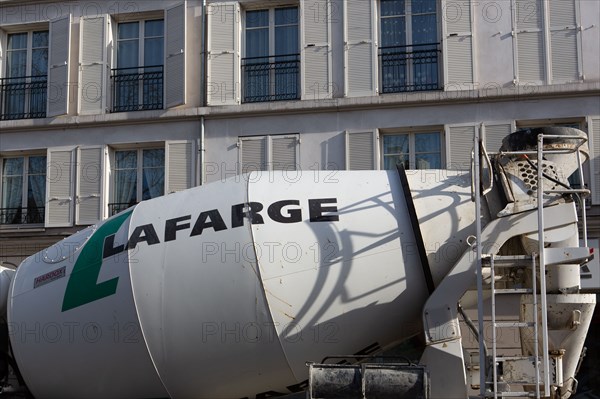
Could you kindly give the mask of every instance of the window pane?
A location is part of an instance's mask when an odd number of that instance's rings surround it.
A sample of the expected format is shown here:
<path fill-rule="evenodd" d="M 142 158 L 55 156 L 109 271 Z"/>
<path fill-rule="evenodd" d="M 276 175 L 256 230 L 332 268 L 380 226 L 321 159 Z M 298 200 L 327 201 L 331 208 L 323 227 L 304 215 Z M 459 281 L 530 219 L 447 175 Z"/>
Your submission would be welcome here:
<path fill-rule="evenodd" d="M 436 0 L 412 0 L 411 3 L 411 10 L 412 14 L 421 13 L 435 13 L 436 11 Z"/>
<path fill-rule="evenodd" d="M 384 169 L 389 170 L 395 170 L 398 164 L 403 164 L 405 168 L 405 169 L 409 169 L 409 158 L 408 154 L 404 154 L 402 155 L 392 155 L 384 156 Z"/>
<path fill-rule="evenodd" d="M 269 23 L 269 10 L 257 10 L 253 11 L 246 11 L 246 28 L 268 27 Z"/>
<path fill-rule="evenodd" d="M 438 41 L 437 32 L 436 15 L 435 14 L 431 15 L 413 15 L 412 18 L 413 33 L 412 44 L 418 44 L 435 43 Z"/>
<path fill-rule="evenodd" d="M 47 76 L 48 68 L 48 49 L 47 48 L 43 49 L 34 49 L 32 52 L 32 59 L 31 76 Z"/>
<path fill-rule="evenodd" d="M 415 135 L 415 152 L 440 152 L 441 146 L 441 141 L 439 133 L 420 133 Z"/>
<path fill-rule="evenodd" d="M 298 47 L 298 31 L 297 26 L 289 26 L 279 27 L 275 28 L 275 55 L 288 54 L 296 54 L 299 52 Z"/>
<path fill-rule="evenodd" d="M 2 193 L 1 208 L 20 208 L 22 204 L 23 174 L 23 158 L 10 158 L 4 160 L 4 164 L 2 182 Z M 8 222 L 5 220 L 0 220 L 3 223 Z"/>
<path fill-rule="evenodd" d="M 40 31 L 38 32 L 33 32 L 32 42 L 32 46 L 33 48 L 48 47 L 48 35 L 49 37 L 48 31 Z"/>
<path fill-rule="evenodd" d="M 260 57 L 269 55 L 269 33 L 268 28 L 263 28 L 257 29 L 246 30 L 246 57 Z M 264 60 L 260 62 L 267 62 Z"/>
<path fill-rule="evenodd" d="M 4 160 L 3 171 L 3 176 L 8 176 L 21 175 L 23 174 L 24 158 L 9 158 Z"/>
<path fill-rule="evenodd" d="M 296 24 L 298 23 L 298 11 L 297 7 L 292 7 L 288 8 L 283 8 L 275 9 L 275 25 Z"/>
<path fill-rule="evenodd" d="M 125 170 L 115 170 L 115 187 L 114 202 L 120 204 L 127 204 L 132 205 L 137 203 L 137 169 L 127 169 Z"/>
<path fill-rule="evenodd" d="M 441 169 L 441 156 L 438 152 L 437 154 L 416 154 L 415 158 L 416 162 L 416 169 Z"/>
<path fill-rule="evenodd" d="M 154 20 L 152 21 L 146 21 L 145 24 L 145 37 L 161 36 L 161 38 L 164 34 L 164 25 L 163 20 Z"/>
<path fill-rule="evenodd" d="M 46 175 L 46 156 L 30 156 L 29 158 L 28 167 L 28 171 L 29 175 L 36 175 L 41 174 Z"/>
<path fill-rule="evenodd" d="M 143 185 L 142 200 L 152 199 L 164 195 L 164 168 L 151 168 L 149 169 L 143 169 Z"/>
<path fill-rule="evenodd" d="M 17 51 L 7 51 L 7 66 L 6 77 L 10 78 L 13 77 L 22 77 L 26 76 L 26 75 L 27 50 L 19 50 Z"/>
<path fill-rule="evenodd" d="M 164 167 L 165 161 L 165 149 L 153 149 L 151 150 L 143 150 L 143 168 L 156 167 Z"/>
<path fill-rule="evenodd" d="M 405 11 L 405 0 L 381 0 L 381 16 L 404 15 Z M 427 0 L 432 1 L 434 0 Z"/>
<path fill-rule="evenodd" d="M 384 135 L 384 154 L 394 154 L 409 153 L 409 136 L 405 134 L 403 135 Z"/>
<path fill-rule="evenodd" d="M 137 151 L 115 151 L 115 159 L 116 169 L 132 169 L 130 168 L 137 169 Z"/>
<path fill-rule="evenodd" d="M 118 25 L 118 40 L 139 38 L 139 22 L 131 22 L 129 23 L 122 23 Z"/>
<path fill-rule="evenodd" d="M 19 33 L 17 34 L 12 34 L 8 35 L 8 50 L 25 49 L 27 48 L 27 33 Z"/>
<path fill-rule="evenodd" d="M 157 38 L 145 39 L 144 60 L 144 66 L 154 66 L 163 65 L 164 61 L 164 39 L 161 37 Z"/>
<path fill-rule="evenodd" d="M 29 175 L 28 180 L 27 214 L 27 218 L 26 222 L 31 223 L 42 223 L 44 220 L 45 196 L 46 192 L 46 175 Z"/>
<path fill-rule="evenodd" d="M 117 51 L 117 68 L 126 68 L 137 67 L 139 63 L 139 42 L 136 40 L 128 40 L 124 41 L 119 41 Z"/>
<path fill-rule="evenodd" d="M 393 18 L 386 18 L 381 20 L 381 41 L 383 47 L 392 46 L 401 46 L 406 45 L 406 38 L 405 17 L 397 17 Z"/>

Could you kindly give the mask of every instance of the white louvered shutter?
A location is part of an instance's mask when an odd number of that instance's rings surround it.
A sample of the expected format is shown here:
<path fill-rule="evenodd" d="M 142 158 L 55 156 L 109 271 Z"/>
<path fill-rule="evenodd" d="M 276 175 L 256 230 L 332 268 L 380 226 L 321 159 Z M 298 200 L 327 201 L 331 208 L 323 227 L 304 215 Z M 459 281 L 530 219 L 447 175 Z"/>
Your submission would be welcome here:
<path fill-rule="evenodd" d="M 446 135 L 448 144 L 449 156 L 448 169 L 457 170 L 469 170 L 471 163 L 471 153 L 473 145 L 474 135 L 478 127 L 474 125 L 450 125 L 446 127 Z"/>
<path fill-rule="evenodd" d="M 240 11 L 238 2 L 224 2 L 209 5 L 207 10 L 208 18 L 208 38 L 207 95 L 209 105 L 228 105 L 240 103 L 240 89 L 239 85 L 240 67 L 240 48 L 239 44 L 240 30 Z"/>
<path fill-rule="evenodd" d="M 360 132 L 346 132 L 346 170 L 378 170 L 377 159 L 377 146 L 376 131 L 364 131 Z"/>
<path fill-rule="evenodd" d="M 445 42 L 444 43 L 444 51 L 446 54 L 446 62 L 445 75 L 446 89 L 467 89 L 474 81 L 473 46 L 472 23 L 472 9 L 471 0 L 457 2 L 445 1 L 443 9 L 444 31 Z"/>
<path fill-rule="evenodd" d="M 330 13 L 331 13 L 329 0 L 304 0 L 301 4 L 302 26 L 302 61 L 303 67 L 302 88 L 302 98 L 315 100 L 331 98 L 333 91 L 331 72 L 331 48 L 329 22 Z"/>
<path fill-rule="evenodd" d="M 104 215 L 103 186 L 104 188 L 104 158 L 105 150 L 103 146 L 95 146 L 91 147 L 79 147 L 77 153 L 77 182 L 75 207 L 76 225 L 89 225 L 94 224 L 103 219 Z"/>
<path fill-rule="evenodd" d="M 377 95 L 377 70 L 376 63 L 377 57 L 376 52 L 377 45 L 373 28 L 376 24 L 374 18 L 376 7 L 374 0 L 364 0 L 360 1 L 348 1 L 344 3 L 345 65 L 345 96 L 349 97 Z"/>
<path fill-rule="evenodd" d="M 4 76 L 4 73 L 6 69 L 6 64 L 7 42 L 7 35 L 5 31 L 0 28 L 0 76 Z"/>
<path fill-rule="evenodd" d="M 74 149 L 70 148 L 49 148 L 47 151 L 47 193 L 45 224 L 46 227 L 67 227 L 73 225 L 74 208 L 73 204 L 74 190 L 73 184 L 74 174 Z"/>
<path fill-rule="evenodd" d="M 66 15 L 68 16 L 50 21 L 49 40 L 49 60 L 48 83 L 47 117 L 53 117 L 59 115 L 63 115 L 68 113 L 69 96 L 70 89 L 68 86 L 69 80 L 69 76 L 71 32 L 71 14 Z"/>
<path fill-rule="evenodd" d="M 271 170 L 281 170 L 290 171 L 299 169 L 298 158 L 298 137 L 294 135 L 290 136 L 288 135 L 284 136 L 271 136 Z"/>
<path fill-rule="evenodd" d="M 515 0 L 514 6 L 515 10 L 513 15 L 515 19 L 513 28 L 516 36 L 515 40 L 516 44 L 515 48 L 517 64 L 516 80 L 521 84 L 532 83 L 539 84 L 545 81 L 546 77 L 546 63 L 545 59 L 546 55 L 545 51 L 543 25 L 543 13 L 542 0 Z"/>
<path fill-rule="evenodd" d="M 166 178 L 167 193 L 171 193 L 184 190 L 194 186 L 195 169 L 194 148 L 194 143 L 191 141 L 167 141 L 166 146 L 167 180 Z"/>
<path fill-rule="evenodd" d="M 107 35 L 109 27 L 109 16 L 104 15 L 92 17 L 82 17 L 80 21 L 80 70 L 79 83 L 80 87 L 79 94 L 79 114 L 100 114 L 105 112 L 106 108 L 106 95 L 107 91 L 106 84 L 108 73 L 107 54 L 106 47 Z"/>
<path fill-rule="evenodd" d="M 484 125 L 483 137 L 484 139 L 485 147 L 488 152 L 498 152 L 502 144 L 502 140 L 511 133 L 512 133 L 514 129 L 511 123 L 490 123 Z"/>
<path fill-rule="evenodd" d="M 240 164 L 241 168 L 240 173 L 245 173 L 253 171 L 263 171 L 268 170 L 267 159 L 267 137 L 250 138 L 244 138 L 239 140 L 240 154 Z"/>
<path fill-rule="evenodd" d="M 186 95 L 185 89 L 186 61 L 185 53 L 186 47 L 186 4 L 185 2 L 165 10 L 165 19 L 166 25 L 165 30 L 166 34 L 165 61 L 165 103 L 168 108 L 184 104 Z"/>
<path fill-rule="evenodd" d="M 600 116 L 595 116 L 588 118 L 588 133 L 590 141 L 590 188 L 592 192 L 592 203 L 596 205 L 600 204 Z"/>
<path fill-rule="evenodd" d="M 576 8 L 576 0 L 554 0 L 548 2 L 550 19 L 550 46 L 552 77 L 552 83 L 574 82 L 580 79 L 579 54 L 580 33 L 579 30 L 578 14 Z"/>

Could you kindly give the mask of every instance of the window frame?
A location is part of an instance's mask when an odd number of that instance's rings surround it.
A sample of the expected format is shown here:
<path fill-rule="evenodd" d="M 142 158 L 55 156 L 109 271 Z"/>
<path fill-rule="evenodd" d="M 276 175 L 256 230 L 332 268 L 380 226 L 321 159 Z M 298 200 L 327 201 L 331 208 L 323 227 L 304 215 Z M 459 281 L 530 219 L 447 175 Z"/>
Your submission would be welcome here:
<path fill-rule="evenodd" d="M 379 150 L 380 154 L 379 161 L 379 166 L 380 170 L 385 170 L 385 160 L 386 156 L 385 149 L 385 136 L 408 135 L 409 142 L 408 151 L 409 165 L 408 170 L 419 170 L 416 167 L 416 136 L 420 134 L 426 134 L 437 133 L 439 136 L 439 149 L 440 169 L 443 169 L 446 163 L 445 144 L 446 146 L 443 126 L 433 126 L 431 127 L 420 127 L 417 129 L 379 129 Z M 419 154 L 435 154 L 438 152 L 419 152 Z"/>
<path fill-rule="evenodd" d="M 295 99 L 300 99 L 302 95 L 301 90 L 301 78 L 303 71 L 303 66 L 301 61 L 302 45 L 302 34 L 301 30 L 302 24 L 302 14 L 301 5 L 297 2 L 288 2 L 274 5 L 260 3 L 249 6 L 243 6 L 241 14 L 241 49 L 240 53 L 242 61 L 248 59 L 247 52 L 247 40 L 246 33 L 248 29 L 258 29 L 258 27 L 247 28 L 247 13 L 254 11 L 268 11 L 268 55 L 264 56 L 257 57 L 269 59 L 270 64 L 272 58 L 287 56 L 293 55 L 297 55 L 297 61 L 298 68 L 296 84 Z M 297 49 L 296 53 L 289 53 L 277 56 L 275 47 L 276 39 L 275 33 L 278 26 L 290 26 L 292 25 L 296 26 L 297 40 Z M 276 9 L 295 8 L 297 12 L 297 20 L 295 24 L 276 25 L 275 16 Z M 244 79 L 243 62 L 241 66 L 241 84 L 242 90 L 241 103 L 265 102 L 280 101 L 291 101 L 291 99 L 269 99 L 262 101 L 257 100 L 253 101 L 246 101 L 245 98 L 246 83 Z M 264 96 L 269 98 L 277 96 L 277 87 L 275 83 L 274 70 L 269 70 L 269 92 Z"/>
<path fill-rule="evenodd" d="M 46 199 L 47 201 L 48 186 L 47 182 L 48 164 L 48 157 L 46 152 L 33 151 L 25 154 L 12 154 L 0 155 L 0 202 L 4 194 L 4 173 L 5 161 L 8 159 L 14 159 L 23 158 L 23 171 L 21 175 L 22 180 L 21 185 L 21 199 L 20 208 L 26 212 L 28 208 L 29 186 L 29 175 L 42 176 L 42 174 L 29 174 L 29 158 L 34 157 L 45 157 L 44 178 L 44 184 L 43 201 L 44 214 L 42 220 L 37 223 L 0 223 L 0 226 L 11 226 L 24 225 L 37 227 L 45 225 L 45 215 L 47 208 Z M 10 175 L 14 177 L 19 175 Z M 1 201 L 0 206 L 2 206 Z"/>

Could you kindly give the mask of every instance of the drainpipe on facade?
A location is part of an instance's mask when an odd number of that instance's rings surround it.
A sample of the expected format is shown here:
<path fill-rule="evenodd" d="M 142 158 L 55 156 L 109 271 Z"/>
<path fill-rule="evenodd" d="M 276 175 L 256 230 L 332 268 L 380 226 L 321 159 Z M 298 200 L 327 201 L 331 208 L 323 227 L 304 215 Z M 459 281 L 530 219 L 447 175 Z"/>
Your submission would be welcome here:
<path fill-rule="evenodd" d="M 208 58 L 207 51 L 207 35 L 208 31 L 207 22 L 207 0 L 203 0 L 202 11 L 202 23 L 201 29 L 202 35 L 201 44 L 202 48 L 201 51 L 202 55 L 201 60 L 200 70 L 202 78 L 200 79 L 202 98 L 201 107 L 207 107 L 207 62 Z M 205 184 L 205 119 L 202 114 L 200 121 L 201 122 L 200 131 L 200 135 L 198 149 L 198 154 L 199 158 L 197 170 L 197 185 L 201 185 Z"/>

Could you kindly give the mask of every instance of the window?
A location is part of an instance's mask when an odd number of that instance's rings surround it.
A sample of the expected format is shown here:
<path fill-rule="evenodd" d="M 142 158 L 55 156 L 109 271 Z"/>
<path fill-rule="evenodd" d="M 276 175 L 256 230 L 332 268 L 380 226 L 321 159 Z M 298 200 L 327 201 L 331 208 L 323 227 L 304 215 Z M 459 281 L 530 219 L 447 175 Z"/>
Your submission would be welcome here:
<path fill-rule="evenodd" d="M 439 75 L 439 47 L 437 13 L 437 1 L 429 0 L 380 0 L 380 47 L 379 51 L 380 63 L 381 89 L 382 93 L 387 93 L 411 91 L 436 90 L 440 88 Z"/>
<path fill-rule="evenodd" d="M 164 52 L 164 22 L 162 19 L 119 23 L 117 29 L 116 68 L 112 69 L 113 103 L 112 112 L 118 112 L 157 109 L 163 109 L 163 74 Z"/>
<path fill-rule="evenodd" d="M 294 171 L 299 169 L 298 160 L 299 135 L 274 135 L 272 136 L 260 136 L 240 138 L 238 143 L 240 158 L 241 173 L 247 173 L 253 171 L 282 170 L 287 171 Z"/>
<path fill-rule="evenodd" d="M 146 200 L 164 195 L 165 189 L 165 148 L 156 148 L 154 149 L 142 149 L 124 150 L 114 151 L 114 157 L 113 202 L 109 204 L 109 214 L 113 215 L 141 201 Z"/>
<path fill-rule="evenodd" d="M 0 216 L 0 224 L 30 224 L 44 223 L 45 213 L 46 181 L 46 155 L 31 156 L 8 158 L 4 158 L 2 164 L 2 184 Z"/>
<path fill-rule="evenodd" d="M 382 142 L 383 169 L 395 169 L 398 163 L 402 163 L 406 169 L 438 169 L 442 168 L 441 134 L 438 132 L 425 132 L 419 133 L 384 134 Z"/>
<path fill-rule="evenodd" d="M 281 8 L 258 10 L 248 10 L 245 14 L 245 57 L 242 61 L 243 87 L 243 102 L 257 102 L 299 99 L 299 57 L 298 6 Z"/>
<path fill-rule="evenodd" d="M 4 78 L 0 79 L 0 120 L 35 118 L 44 118 L 46 114 L 46 107 L 48 64 L 48 49 L 49 31 L 37 31 L 9 34 L 7 38 L 6 67 L 4 74 Z"/>

